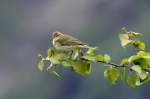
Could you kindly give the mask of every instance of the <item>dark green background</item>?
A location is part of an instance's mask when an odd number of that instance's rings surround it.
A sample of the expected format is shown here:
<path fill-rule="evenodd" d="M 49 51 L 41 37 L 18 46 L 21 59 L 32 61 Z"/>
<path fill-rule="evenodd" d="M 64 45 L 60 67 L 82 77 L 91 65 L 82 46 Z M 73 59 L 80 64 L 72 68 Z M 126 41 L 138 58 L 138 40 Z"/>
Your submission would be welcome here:
<path fill-rule="evenodd" d="M 38 60 L 37 55 L 39 53 L 45 54 L 46 50 L 51 46 L 50 40 L 51 36 L 49 32 L 59 31 L 70 34 L 93 46 L 98 46 L 100 50 L 99 53 L 105 53 L 109 54 L 112 58 L 114 62 L 118 63 L 123 57 L 127 57 L 134 53 L 130 47 L 129 50 L 120 47 L 120 42 L 118 38 L 118 35 L 122 27 L 126 27 L 130 30 L 143 33 L 145 35 L 142 39 L 147 45 L 146 51 L 150 51 L 150 45 L 149 41 L 150 33 L 150 1 L 148 0 L 0 0 L 0 68 L 0 99 L 111 99 L 148 99 L 150 96 L 149 92 L 150 84 L 146 84 L 142 86 L 135 90 L 131 89 L 124 83 L 120 81 L 115 85 L 110 84 L 103 76 L 104 66 L 101 64 L 93 64 L 92 73 L 90 76 L 84 77 L 72 72 L 68 69 L 64 69 L 61 73 L 63 78 L 60 82 L 53 76 L 48 76 L 46 72 L 41 72 L 36 68 L 36 64 Z"/>

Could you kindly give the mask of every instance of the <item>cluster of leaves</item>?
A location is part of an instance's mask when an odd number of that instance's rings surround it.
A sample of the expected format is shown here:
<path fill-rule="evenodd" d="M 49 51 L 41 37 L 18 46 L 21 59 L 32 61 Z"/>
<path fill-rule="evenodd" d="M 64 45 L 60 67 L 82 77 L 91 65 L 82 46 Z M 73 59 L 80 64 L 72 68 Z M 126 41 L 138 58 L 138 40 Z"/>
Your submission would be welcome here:
<path fill-rule="evenodd" d="M 86 51 L 84 53 L 82 52 L 83 55 L 80 55 L 80 51 L 78 49 L 74 49 L 71 53 L 67 51 L 62 51 L 56 50 L 52 48 L 49 48 L 47 51 L 47 56 L 46 58 L 44 57 L 40 54 L 38 55 L 41 59 L 38 64 L 38 68 L 40 71 L 44 71 L 45 66 L 45 62 L 49 62 L 49 65 L 46 70 L 47 70 L 48 73 L 52 73 L 59 79 L 61 79 L 60 75 L 55 71 L 56 66 L 61 66 L 69 68 L 71 68 L 71 70 L 83 76 L 91 74 L 91 63 L 94 62 L 102 61 L 107 63 L 110 61 L 110 58 L 107 54 L 103 55 L 95 55 L 94 53 L 97 48 L 90 48 Z"/>
<path fill-rule="evenodd" d="M 39 61 L 37 66 L 40 71 L 44 71 L 45 70 L 49 73 L 53 74 L 57 77 L 55 78 L 61 79 L 61 77 L 57 72 L 56 67 L 62 67 L 71 68 L 71 70 L 83 76 L 91 74 L 91 63 L 103 63 L 107 65 L 107 67 L 104 71 L 104 77 L 113 83 L 114 85 L 118 80 L 120 77 L 123 81 L 127 82 L 128 85 L 134 88 L 143 84 L 149 81 L 150 79 L 150 74 L 149 76 L 150 70 L 149 71 L 150 65 L 150 53 L 144 51 L 145 49 L 145 44 L 141 41 L 136 39 L 136 37 L 140 37 L 144 35 L 143 34 L 134 32 L 128 31 L 124 28 L 123 27 L 121 34 L 119 35 L 119 39 L 120 37 L 122 47 L 125 48 L 129 45 L 134 46 L 134 49 L 136 49 L 136 54 L 127 58 L 121 59 L 123 60 L 119 63 L 121 64 L 115 64 L 111 62 L 111 59 L 109 55 L 105 54 L 104 55 L 100 54 L 96 55 L 95 52 L 98 49 L 94 47 L 92 48 L 90 48 L 85 51 L 84 51 L 81 49 L 74 49 L 71 51 L 59 51 L 50 47 L 47 51 L 47 55 L 48 56 L 44 57 L 40 54 L 37 56 L 39 56 L 41 60 Z M 45 66 L 45 63 L 48 62 L 49 66 Z"/>
<path fill-rule="evenodd" d="M 122 66 L 120 75 L 122 79 L 123 80 L 127 82 L 129 86 L 133 87 L 134 88 L 143 84 L 149 81 L 150 79 L 150 74 L 149 76 L 150 70 L 150 54 L 149 52 L 145 52 L 145 45 L 142 41 L 138 40 L 137 41 L 137 37 L 142 37 L 143 35 L 143 34 L 130 31 L 127 31 L 124 27 L 122 31 L 123 32 L 119 35 L 119 39 L 120 37 L 122 47 L 124 48 L 129 45 L 133 46 L 136 51 L 136 54 L 129 57 L 130 58 L 125 58 L 121 60 L 120 66 Z M 128 70 L 129 72 L 126 71 Z"/>

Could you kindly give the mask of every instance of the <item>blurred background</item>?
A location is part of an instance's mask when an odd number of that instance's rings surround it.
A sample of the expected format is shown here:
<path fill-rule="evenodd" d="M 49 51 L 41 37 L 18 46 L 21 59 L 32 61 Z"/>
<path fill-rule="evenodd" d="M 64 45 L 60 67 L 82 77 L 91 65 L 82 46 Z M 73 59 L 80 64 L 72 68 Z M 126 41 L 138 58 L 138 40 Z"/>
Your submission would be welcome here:
<path fill-rule="evenodd" d="M 41 72 L 36 68 L 37 60 L 38 62 L 37 54 L 40 53 L 45 54 L 46 50 L 50 47 L 52 47 L 50 39 L 51 39 L 51 33 L 55 31 L 60 31 L 72 35 L 93 46 L 98 46 L 100 49 L 99 53 L 105 53 L 109 54 L 112 58 L 114 62 L 118 63 L 121 58 L 130 56 L 133 52 L 132 49 L 125 49 L 121 48 L 119 38 L 118 40 L 118 35 L 122 27 L 127 27 L 127 29 L 137 32 L 141 32 L 145 35 L 142 39 L 147 45 L 146 51 L 150 51 L 149 39 L 150 35 L 150 5 L 149 7 L 150 1 L 148 0 L 0 0 L 0 68 L 0 99 L 107 99 L 111 98 L 118 99 L 148 99 L 150 96 L 149 92 L 150 88 L 150 84 L 146 84 L 142 86 L 135 90 L 130 88 L 124 83 L 120 81 L 114 86 L 103 77 L 103 72 L 105 68 L 102 64 L 93 64 L 92 73 L 90 76 L 84 77 L 72 72 L 68 69 L 63 69 L 61 73 L 60 73 L 63 78 L 61 81 L 57 80 L 53 75 L 49 76 L 46 72 Z"/>

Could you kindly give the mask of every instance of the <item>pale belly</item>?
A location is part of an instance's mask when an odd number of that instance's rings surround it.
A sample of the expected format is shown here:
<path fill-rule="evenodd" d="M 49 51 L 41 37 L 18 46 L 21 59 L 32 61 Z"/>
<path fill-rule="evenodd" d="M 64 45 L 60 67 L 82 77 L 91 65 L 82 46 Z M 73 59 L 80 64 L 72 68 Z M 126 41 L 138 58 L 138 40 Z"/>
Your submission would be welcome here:
<path fill-rule="evenodd" d="M 57 43 L 55 43 L 54 46 L 57 50 L 61 50 L 68 51 L 73 49 L 73 47 L 71 46 L 63 46 L 65 45 L 62 46 L 61 44 Z"/>

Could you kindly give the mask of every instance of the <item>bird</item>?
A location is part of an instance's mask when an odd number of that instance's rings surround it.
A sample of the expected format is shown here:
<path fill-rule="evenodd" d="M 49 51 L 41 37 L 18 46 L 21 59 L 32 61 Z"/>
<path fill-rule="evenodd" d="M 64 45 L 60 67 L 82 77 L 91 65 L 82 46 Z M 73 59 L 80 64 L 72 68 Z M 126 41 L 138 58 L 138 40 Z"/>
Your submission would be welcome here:
<path fill-rule="evenodd" d="M 75 48 L 79 49 L 82 48 L 89 48 L 91 47 L 87 45 L 89 44 L 84 43 L 78 39 L 70 35 L 62 33 L 63 32 L 56 31 L 52 33 L 52 43 L 55 49 L 59 50 L 68 51 L 73 50 Z"/>

